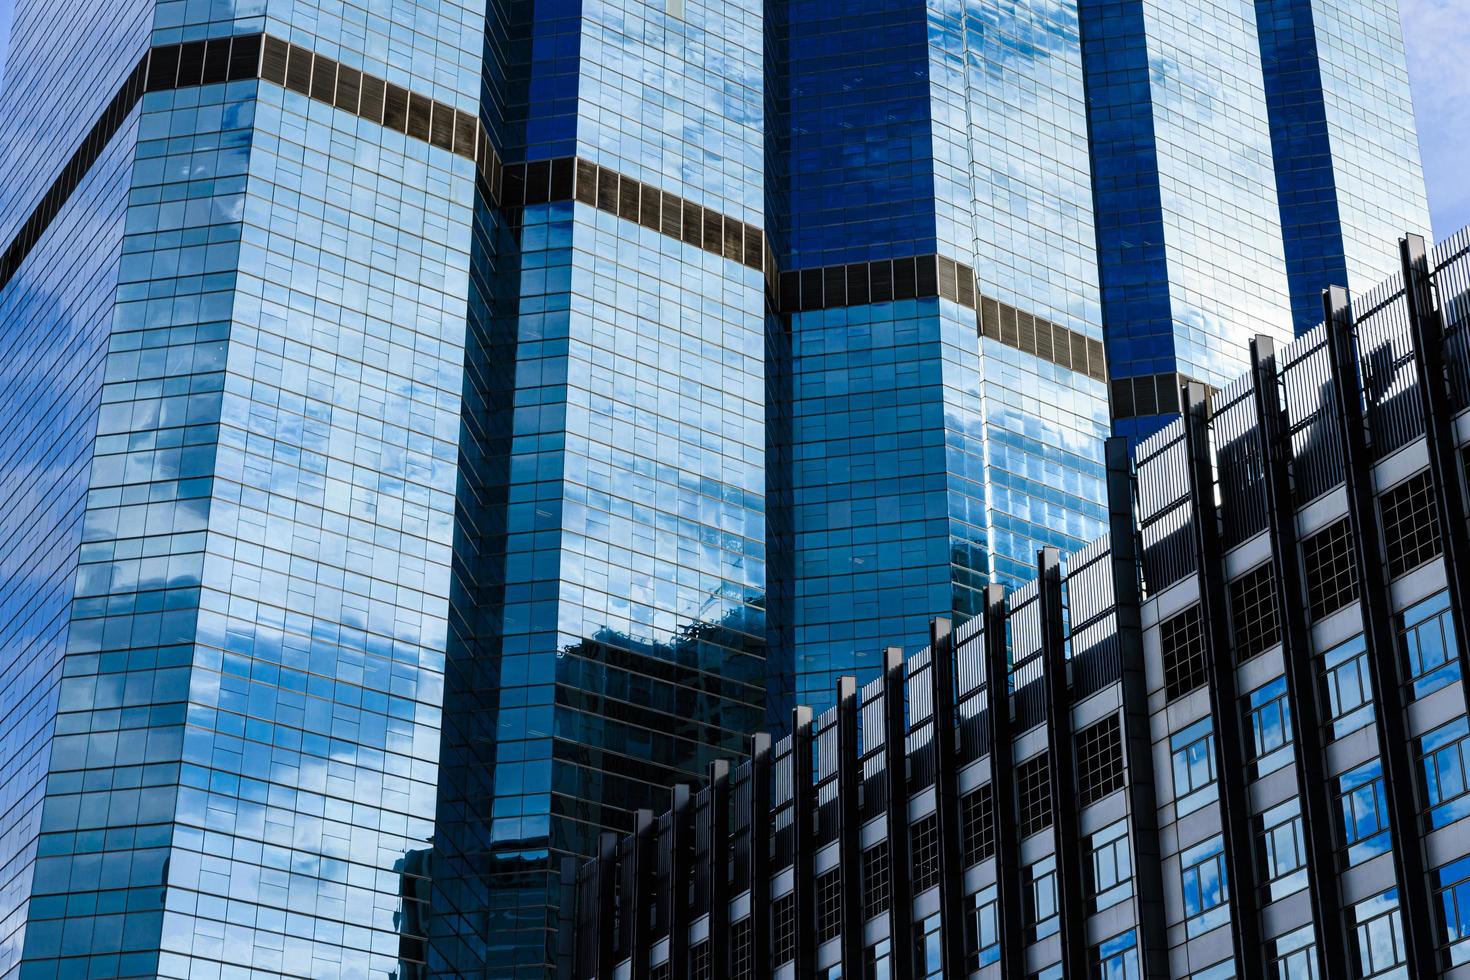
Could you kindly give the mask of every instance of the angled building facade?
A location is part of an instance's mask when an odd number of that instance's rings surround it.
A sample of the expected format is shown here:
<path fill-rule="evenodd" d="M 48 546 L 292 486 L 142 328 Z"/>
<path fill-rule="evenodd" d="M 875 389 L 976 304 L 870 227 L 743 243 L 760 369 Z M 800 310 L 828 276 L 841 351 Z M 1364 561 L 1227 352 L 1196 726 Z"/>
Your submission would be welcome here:
<path fill-rule="evenodd" d="M 1125 436 L 1109 442 L 1110 533 L 1064 559 L 1052 548 L 1038 553 L 1038 577 L 1016 589 L 989 586 L 985 611 L 957 628 L 936 619 L 928 644 L 908 658 L 891 647 L 878 680 L 840 679 L 832 708 L 795 710 L 789 735 L 756 738 L 748 762 L 712 765 L 703 788 L 677 791 L 670 811 L 637 815 L 634 835 L 605 835 L 597 859 L 565 869 L 566 977 L 910 978 L 1304 978 L 1459 977 L 1470 960 L 1470 808 L 1465 561 L 1470 559 L 1470 236 L 1463 232 L 1428 254 L 1417 237 L 1404 240 L 1404 276 L 1355 301 L 1332 289 L 1328 321 L 1282 348 L 1263 336 L 1252 345 L 1253 371 L 1213 395 L 1196 382 L 1182 392 L 1186 414 L 1131 450 Z M 1374 385 L 1370 367 L 1384 347 L 1395 351 L 1401 372 L 1391 390 Z"/>
<path fill-rule="evenodd" d="M 1387 31 L 1385 6 L 1334 29 L 1333 12 L 1312 10 L 1319 65 L 1327 150 L 1271 141 L 1301 102 L 1244 10 L 1208 10 L 1218 47 L 1196 51 L 1195 31 L 1137 33 L 1164 16 L 1070 3 L 941 4 L 557 0 L 482 5 L 416 0 L 381 9 L 275 0 L 132 0 L 79 10 L 47 0 L 0 1 L 13 14 L 0 36 L 0 365 L 5 384 L 0 528 L 0 977 L 389 974 L 544 977 L 557 966 L 561 859 L 596 853 L 603 830 L 621 832 L 765 726 L 787 728 L 796 702 L 823 706 L 838 676 L 878 677 L 888 643 L 922 644 L 933 618 L 981 616 L 989 586 L 1029 580 L 1038 547 L 1074 551 L 1106 528 L 1104 439 L 1164 424 L 1157 396 L 1194 369 L 1127 346 L 1132 336 L 1174 336 L 1182 319 L 1155 289 L 1199 306 L 1201 364 L 1244 362 L 1244 337 L 1270 319 L 1289 337 L 1293 251 L 1261 231 L 1291 156 L 1312 208 L 1331 198 L 1339 224 L 1297 223 L 1364 244 L 1380 219 L 1412 228 L 1418 171 L 1398 170 L 1402 204 L 1372 206 L 1409 143 L 1396 74 L 1374 104 L 1389 135 L 1349 153 L 1338 136 L 1369 68 L 1333 74 L 1365 49 L 1396 71 L 1396 35 L 1369 49 L 1353 40 Z M 1191 161 L 1188 134 L 1207 123 L 1202 66 L 1229 56 L 1251 139 Z M 1130 158 L 1138 63 L 1170 77 L 1147 108 L 1171 151 Z M 1163 187 L 1142 243 L 1166 242 L 1166 263 L 1133 266 L 1132 182 Z M 1218 216 L 1259 262 L 1244 293 L 1199 225 Z M 1118 382 L 1151 371 L 1154 420 L 1128 428 Z M 1378 269 L 1366 244 L 1343 249 L 1348 277 Z M 1331 150 L 1329 185 L 1307 156 Z M 1213 210 L 1180 216 L 1202 194 Z"/>

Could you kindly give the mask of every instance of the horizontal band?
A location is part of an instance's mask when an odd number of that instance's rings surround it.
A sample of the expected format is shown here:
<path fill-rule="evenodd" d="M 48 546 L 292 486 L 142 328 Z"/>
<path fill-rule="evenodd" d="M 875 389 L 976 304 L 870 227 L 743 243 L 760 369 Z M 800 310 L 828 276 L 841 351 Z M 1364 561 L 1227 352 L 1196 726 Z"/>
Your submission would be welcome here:
<path fill-rule="evenodd" d="M 974 270 L 967 265 L 937 254 L 830 266 L 779 273 L 772 305 L 784 314 L 910 299 L 941 297 L 975 310 L 979 335 L 1099 381 L 1107 381 L 1106 361 L 1101 341 L 989 297 L 977 294 Z"/>

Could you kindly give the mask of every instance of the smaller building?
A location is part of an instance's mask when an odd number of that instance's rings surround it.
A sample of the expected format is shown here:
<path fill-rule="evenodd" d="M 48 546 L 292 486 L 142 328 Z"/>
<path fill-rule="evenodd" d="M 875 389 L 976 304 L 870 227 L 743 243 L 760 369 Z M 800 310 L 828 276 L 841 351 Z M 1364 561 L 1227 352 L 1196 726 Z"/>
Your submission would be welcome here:
<path fill-rule="evenodd" d="M 1263 337 L 1251 344 L 1252 372 L 1217 392 L 1192 383 L 1183 389 L 1184 416 L 1135 447 L 1120 438 L 1108 443 L 1110 534 L 1066 558 L 1051 548 L 1038 554 L 1037 578 L 1015 591 L 989 586 L 983 612 L 956 628 L 935 620 L 929 645 L 908 658 L 889 648 L 881 677 L 861 688 L 842 678 L 831 710 L 795 709 L 789 736 L 756 736 L 747 762 L 712 764 L 705 787 L 677 789 L 670 812 L 638 811 L 631 836 L 603 835 L 598 859 L 562 867 L 561 975 L 572 980 L 624 978 L 1193 978 L 1470 977 L 1470 655 L 1464 622 L 1470 595 L 1470 231 L 1428 250 L 1417 236 L 1401 242 L 1404 273 L 1353 303 L 1339 288 L 1324 293 L 1325 323 L 1281 349 Z"/>

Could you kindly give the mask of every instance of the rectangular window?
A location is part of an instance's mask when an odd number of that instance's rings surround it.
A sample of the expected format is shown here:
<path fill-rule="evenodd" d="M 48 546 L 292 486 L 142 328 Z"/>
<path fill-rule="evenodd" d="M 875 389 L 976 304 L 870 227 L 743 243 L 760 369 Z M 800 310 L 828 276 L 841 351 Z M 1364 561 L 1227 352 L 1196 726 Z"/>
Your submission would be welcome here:
<path fill-rule="evenodd" d="M 1366 979 L 1383 975 L 1405 963 L 1403 931 L 1396 887 L 1353 906 L 1354 938 L 1353 952 L 1357 960 L 1357 975 Z"/>
<path fill-rule="evenodd" d="M 1381 762 L 1375 759 L 1339 777 L 1338 805 L 1343 833 L 1343 845 L 1346 849 L 1345 862 L 1347 866 L 1354 866 L 1388 851 L 1390 844 L 1388 814 Z"/>
<path fill-rule="evenodd" d="M 842 893 L 840 868 L 835 867 L 817 876 L 815 884 L 815 891 L 817 907 L 817 925 L 818 941 L 823 942 L 840 934 L 842 927 Z"/>
<path fill-rule="evenodd" d="M 1120 724 L 1115 713 L 1080 731 L 1076 737 L 1077 776 L 1081 803 L 1085 805 L 1099 801 L 1123 786 L 1124 772 Z"/>
<path fill-rule="evenodd" d="M 1290 746 L 1293 740 L 1290 706 L 1287 697 L 1286 679 L 1283 675 L 1249 693 L 1247 700 L 1252 738 L 1254 776 L 1259 777 L 1281 768 L 1289 763 L 1292 758 Z"/>
<path fill-rule="evenodd" d="M 938 883 L 940 875 L 940 844 L 938 835 L 937 814 L 930 813 L 911 826 L 911 843 L 913 860 L 914 894 L 918 895 Z"/>
<path fill-rule="evenodd" d="M 1465 716 L 1461 717 L 1426 734 L 1419 739 L 1419 750 L 1430 826 L 1436 828 L 1446 826 L 1470 813 L 1470 795 L 1467 791 L 1467 771 L 1470 767 L 1470 727 Z"/>
<path fill-rule="evenodd" d="M 1437 869 L 1435 873 L 1435 885 L 1442 917 L 1441 928 L 1441 941 L 1446 961 L 1453 966 L 1470 962 L 1470 857 L 1466 857 Z"/>
<path fill-rule="evenodd" d="M 707 940 L 694 945 L 690 950 L 690 972 L 691 980 L 712 980 L 711 965 L 711 953 L 710 944 Z"/>
<path fill-rule="evenodd" d="M 1267 974 L 1270 980 L 1321 980 L 1315 936 L 1312 926 L 1307 926 L 1272 941 L 1269 945 L 1271 964 Z"/>
<path fill-rule="evenodd" d="M 1089 895 L 1093 899 L 1091 911 L 1096 912 L 1115 905 L 1133 895 L 1131 858 L 1127 820 L 1122 820 L 1105 827 L 1091 836 L 1090 845 L 1091 853 Z"/>
<path fill-rule="evenodd" d="M 1204 630 L 1200 607 L 1196 604 L 1189 609 L 1163 622 L 1160 628 L 1161 656 L 1167 699 L 1173 700 L 1204 685 L 1207 677 Z"/>
<path fill-rule="evenodd" d="M 865 959 L 864 980 L 891 980 L 892 970 L 891 941 L 884 938 L 865 951 Z"/>
<path fill-rule="evenodd" d="M 1184 851 L 1180 856 L 1182 885 L 1187 937 L 1193 938 L 1229 922 L 1229 892 L 1225 869 L 1222 836 L 1218 835 Z"/>
<path fill-rule="evenodd" d="M 1397 617 L 1399 647 L 1403 655 L 1414 698 L 1421 698 L 1457 680 L 1460 674 L 1456 653 L 1457 645 L 1455 626 L 1449 606 L 1449 595 L 1446 590 L 1416 604 Z"/>
<path fill-rule="evenodd" d="M 1176 809 L 1179 817 L 1192 812 L 1217 799 L 1216 770 L 1212 719 L 1206 717 L 1170 737 Z"/>
<path fill-rule="evenodd" d="M 1374 719 L 1373 692 L 1367 661 L 1365 639 L 1360 635 L 1326 652 L 1323 656 L 1323 673 L 1333 737 L 1340 738 L 1372 723 Z"/>
<path fill-rule="evenodd" d="M 1358 580 L 1352 533 L 1347 517 L 1305 540 L 1302 545 L 1310 615 L 1313 620 L 1321 619 L 1356 600 L 1358 596 Z"/>
<path fill-rule="evenodd" d="M 1234 649 L 1239 662 L 1255 657 L 1279 642 L 1279 631 L 1273 565 L 1268 562 L 1232 581 L 1229 586 Z"/>
<path fill-rule="evenodd" d="M 862 853 L 863 875 L 863 919 L 868 919 L 887 910 L 890 899 L 890 875 L 888 841 L 881 841 Z"/>
<path fill-rule="evenodd" d="M 1299 799 L 1294 798 L 1267 810 L 1259 818 L 1259 848 L 1267 901 L 1276 901 L 1306 887 L 1305 846 Z"/>
<path fill-rule="evenodd" d="M 1056 861 L 1053 855 L 1031 865 L 1027 870 L 1029 885 L 1027 893 L 1027 919 L 1032 927 L 1032 942 L 1054 934 L 1059 930 L 1056 878 Z"/>
<path fill-rule="evenodd" d="M 1022 837 L 1028 836 L 1050 826 L 1052 821 L 1049 780 L 1049 767 L 1047 753 L 1042 753 L 1020 763 L 1016 768 Z"/>
<path fill-rule="evenodd" d="M 1141 974 L 1135 931 L 1130 930 L 1103 942 L 1093 951 L 1093 977 L 1097 980 L 1140 980 Z"/>
<path fill-rule="evenodd" d="M 1000 951 L 998 929 L 998 907 L 997 886 L 991 885 L 981 890 L 971 897 L 973 911 L 968 918 L 967 949 L 970 970 L 976 970 L 1000 960 Z"/>
<path fill-rule="evenodd" d="M 746 917 L 732 926 L 730 951 L 731 963 L 731 980 L 754 980 L 753 924 L 750 918 Z"/>
<path fill-rule="evenodd" d="M 993 793 L 991 784 L 987 783 L 963 797 L 961 803 L 962 846 L 966 865 L 972 865 L 993 855 L 994 847 Z"/>
<path fill-rule="evenodd" d="M 1434 489 L 1430 472 L 1426 469 L 1384 492 L 1380 497 L 1382 524 L 1390 577 L 1396 577 L 1439 555 L 1442 549 Z"/>
<path fill-rule="evenodd" d="M 941 934 L 941 917 L 936 914 L 928 917 L 918 926 L 914 952 L 915 974 L 916 980 L 930 980 L 943 977 L 943 962 Z"/>
<path fill-rule="evenodd" d="M 772 934 L 774 963 L 778 965 L 794 960 L 796 948 L 796 914 L 794 893 L 788 893 L 774 900 L 772 907 L 773 925 Z"/>

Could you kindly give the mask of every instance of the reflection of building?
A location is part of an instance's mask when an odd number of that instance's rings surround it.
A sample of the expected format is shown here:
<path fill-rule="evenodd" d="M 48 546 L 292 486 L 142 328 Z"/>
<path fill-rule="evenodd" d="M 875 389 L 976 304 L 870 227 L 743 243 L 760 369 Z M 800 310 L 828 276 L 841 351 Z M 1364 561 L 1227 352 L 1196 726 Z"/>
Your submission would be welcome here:
<path fill-rule="evenodd" d="M 399 935 L 398 968 L 390 977 L 394 980 L 423 980 L 430 975 L 427 966 L 428 959 L 429 925 L 432 914 L 431 904 L 432 848 L 424 848 L 408 852 L 397 864 L 400 886 L 400 906 L 393 919 Z"/>
<path fill-rule="evenodd" d="M 1109 442 L 1110 533 L 1064 559 L 1052 548 L 1038 554 L 1037 578 L 1012 591 L 991 585 L 982 614 L 957 627 L 936 619 L 927 646 L 906 659 L 892 647 L 880 677 L 863 686 L 840 679 L 833 708 L 795 710 L 789 735 L 758 739 L 750 761 L 712 766 L 704 789 L 678 791 L 669 812 L 636 814 L 633 835 L 604 837 L 597 858 L 565 870 L 566 977 L 914 978 L 1156 978 L 1455 977 L 1470 958 L 1470 519 L 1470 229 L 1425 255 L 1421 238 L 1403 243 L 1408 293 L 1399 277 L 1353 302 L 1331 291 L 1331 320 L 1281 348 L 1262 336 L 1251 347 L 1252 372 L 1213 394 L 1197 383 L 1184 390 L 1185 414 L 1130 450 L 1126 436 Z M 1392 379 L 1367 380 L 1382 363 L 1394 364 Z"/>
<path fill-rule="evenodd" d="M 0 558 L 0 975 L 203 975 L 226 963 L 260 972 L 383 974 L 400 969 L 400 859 L 434 844 L 429 970 L 538 977 L 553 964 L 559 857 L 593 853 L 604 828 L 620 829 L 771 719 L 784 725 L 794 699 L 824 699 L 836 674 L 877 672 L 882 641 L 919 643 L 932 617 L 977 614 L 988 584 L 1026 580 L 1036 547 L 1076 548 L 1102 529 L 1103 439 L 1123 412 L 1104 354 L 1143 312 L 1110 317 L 1106 257 L 1125 246 L 1094 214 L 1131 212 L 1129 178 L 1186 196 L 1225 187 L 1250 222 L 1262 215 L 1271 160 L 1154 161 L 1117 183 L 1102 100 L 1123 50 L 1077 4 L 733 1 L 314 4 L 290 0 L 17 0 L 0 97 Z M 1336 76 L 1319 80 L 1331 152 L 1374 163 L 1328 189 L 1308 156 L 1290 173 L 1339 204 L 1339 225 L 1299 216 L 1298 224 L 1362 242 L 1362 200 L 1405 149 L 1406 129 L 1351 151 Z M 1172 289 L 1193 290 L 1195 264 L 1230 261 L 1202 246 L 1166 266 Z M 1251 31 L 1234 31 L 1231 71 L 1258 75 Z M 1162 206 L 1166 248 L 1180 252 L 1176 224 L 1209 222 Z M 1351 75 L 1364 47 L 1343 39 L 1332 68 Z M 1361 56 L 1397 71 L 1394 44 Z M 1284 74 L 1264 90 L 1298 105 Z"/>

